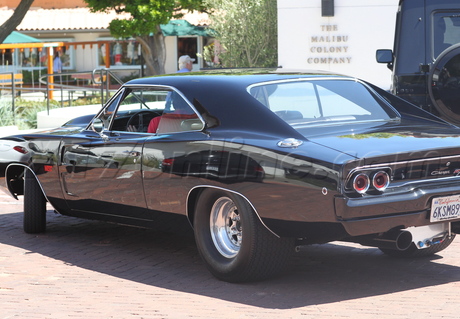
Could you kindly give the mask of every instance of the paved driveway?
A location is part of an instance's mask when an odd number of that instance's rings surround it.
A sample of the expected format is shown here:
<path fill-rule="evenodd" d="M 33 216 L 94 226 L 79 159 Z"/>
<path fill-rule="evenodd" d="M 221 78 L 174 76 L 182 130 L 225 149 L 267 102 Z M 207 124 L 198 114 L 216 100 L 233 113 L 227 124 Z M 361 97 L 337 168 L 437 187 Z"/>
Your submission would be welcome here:
<path fill-rule="evenodd" d="M 218 281 L 209 274 L 199 257 L 190 233 L 175 234 L 132 228 L 92 221 L 87 221 L 56 215 L 50 210 L 48 214 L 48 230 L 45 234 L 29 235 L 22 231 L 22 203 L 0 193 L 0 318 L 241 318 L 398 318 L 460 318 L 460 239 L 455 240 L 451 247 L 434 257 L 414 260 L 398 260 L 387 257 L 374 248 L 368 248 L 353 244 L 335 243 L 305 247 L 296 256 L 288 270 L 280 277 L 263 282 L 246 284 L 231 284 Z"/>

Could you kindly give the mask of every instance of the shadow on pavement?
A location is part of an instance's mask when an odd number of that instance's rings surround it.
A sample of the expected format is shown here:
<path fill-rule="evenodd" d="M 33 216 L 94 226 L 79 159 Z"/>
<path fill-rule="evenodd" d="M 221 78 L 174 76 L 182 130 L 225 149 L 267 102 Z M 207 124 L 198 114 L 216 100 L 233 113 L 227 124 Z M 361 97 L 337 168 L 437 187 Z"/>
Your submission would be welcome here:
<path fill-rule="evenodd" d="M 231 284 L 219 281 L 210 275 L 199 257 L 191 233 L 182 234 L 161 232 L 77 219 L 58 215 L 48 212 L 48 229 L 46 233 L 38 235 L 23 234 L 21 213 L 4 214 L 0 215 L 0 242 L 61 261 L 67 264 L 147 285 L 215 298 L 242 304 L 271 309 L 286 309 L 337 302 L 392 293 L 460 281 L 460 271 L 459 267 L 436 263 L 440 256 L 411 260 L 399 260 L 385 256 L 377 249 L 348 244 L 342 245 L 337 243 L 304 247 L 295 257 L 286 271 L 280 277 L 261 282 L 241 284 Z"/>

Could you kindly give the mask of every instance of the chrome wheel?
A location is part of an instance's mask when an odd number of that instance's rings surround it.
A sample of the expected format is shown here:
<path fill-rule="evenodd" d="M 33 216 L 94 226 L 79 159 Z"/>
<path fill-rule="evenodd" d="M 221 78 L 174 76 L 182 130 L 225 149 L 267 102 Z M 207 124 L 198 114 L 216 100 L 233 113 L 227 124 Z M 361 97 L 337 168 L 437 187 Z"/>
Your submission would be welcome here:
<path fill-rule="evenodd" d="M 240 250 L 242 238 L 242 230 L 239 213 L 237 207 L 231 199 L 227 197 L 221 197 L 216 201 L 212 207 L 210 217 L 210 230 L 212 239 L 215 246 L 221 255 L 227 258 L 232 258 L 236 256 Z"/>
<path fill-rule="evenodd" d="M 265 228 L 259 219 L 252 206 L 246 199 L 231 192 L 209 188 L 201 192 L 195 207 L 194 222 L 194 233 L 198 250 L 207 267 L 216 278 L 229 282 L 244 282 L 265 279 L 281 271 L 292 253 L 294 245 L 294 238 L 278 238 Z M 244 229 L 244 241 L 243 238 L 243 227 Z"/>

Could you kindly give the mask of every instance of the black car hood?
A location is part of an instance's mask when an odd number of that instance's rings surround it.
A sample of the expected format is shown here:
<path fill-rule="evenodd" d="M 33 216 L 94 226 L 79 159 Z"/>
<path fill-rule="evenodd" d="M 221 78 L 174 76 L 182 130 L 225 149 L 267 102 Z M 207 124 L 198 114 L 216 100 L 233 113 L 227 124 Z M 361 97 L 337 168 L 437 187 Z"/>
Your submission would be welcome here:
<path fill-rule="evenodd" d="M 459 153 L 460 139 L 460 129 L 452 126 L 435 124 L 426 125 L 411 123 L 385 123 L 383 124 L 367 123 L 350 126 L 351 125 L 344 125 L 326 128 L 322 128 L 323 135 L 315 134 L 310 130 L 310 136 L 307 130 L 301 131 L 310 141 L 338 151 L 360 159 L 380 158 L 382 160 L 405 160 L 417 158 L 423 158 L 454 155 Z"/>

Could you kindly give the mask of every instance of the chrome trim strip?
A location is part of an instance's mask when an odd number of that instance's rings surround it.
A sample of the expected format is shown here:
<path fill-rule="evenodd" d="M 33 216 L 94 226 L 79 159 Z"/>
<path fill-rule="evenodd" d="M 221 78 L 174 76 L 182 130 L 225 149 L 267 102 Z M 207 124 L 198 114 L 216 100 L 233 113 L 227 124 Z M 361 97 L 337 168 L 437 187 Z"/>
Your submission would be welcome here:
<path fill-rule="evenodd" d="M 390 165 L 404 165 L 423 162 L 441 161 L 448 161 L 454 159 L 458 159 L 460 162 L 460 155 L 450 155 L 452 156 L 441 157 L 437 157 L 426 159 L 411 160 L 394 162 L 395 163 L 384 163 L 368 165 L 359 166 L 352 169 L 348 175 L 346 180 L 348 181 L 350 175 L 358 170 L 363 170 L 376 169 L 383 168 L 381 169 L 387 168 L 391 169 Z M 399 187 L 417 183 L 418 184 L 431 183 L 434 181 L 446 181 L 451 180 L 460 179 L 460 176 L 447 176 L 445 177 L 440 177 L 433 179 L 410 181 L 405 182 L 403 181 L 396 181 L 396 183 L 402 183 L 397 186 Z"/>
<path fill-rule="evenodd" d="M 314 75 L 310 76 L 303 74 L 299 73 L 299 77 L 293 78 L 288 78 L 276 80 L 270 80 L 256 83 L 252 84 L 247 87 L 247 91 L 249 92 L 251 88 L 270 84 L 284 83 L 295 82 L 308 82 L 328 80 L 342 80 L 346 81 L 359 82 L 363 84 L 365 84 L 363 82 L 358 80 L 355 78 L 353 78 L 345 76 L 329 76 L 325 75 L 317 76 L 317 77 Z M 365 86 L 369 88 L 367 85 Z"/>
<path fill-rule="evenodd" d="M 426 184 L 436 182 L 442 181 L 441 182 L 458 179 L 460 178 L 460 176 L 449 176 L 451 177 L 437 178 L 425 180 L 410 181 L 403 183 L 405 182 L 401 182 L 397 181 L 396 183 L 402 183 L 398 185 L 396 186 L 398 187 L 402 187 L 407 186 L 413 184 Z"/>
<path fill-rule="evenodd" d="M 240 193 L 232 190 L 216 186 L 210 185 L 197 185 L 190 189 L 187 195 L 187 199 L 186 200 L 187 204 L 186 213 L 187 218 L 190 222 L 188 207 L 189 197 L 192 191 L 198 188 L 212 188 L 232 193 L 237 195 L 243 198 L 251 206 L 262 225 L 269 231 L 274 235 L 279 238 L 280 238 L 280 236 L 274 232 L 266 225 L 265 225 L 256 209 L 253 205 L 249 200 L 249 199 Z M 193 229 L 193 224 L 192 227 Z"/>
<path fill-rule="evenodd" d="M 320 121 L 316 123 L 315 122 L 315 121 L 299 123 L 294 123 L 290 124 L 292 127 L 297 128 L 306 128 L 331 126 L 339 125 L 356 124 L 375 123 L 380 122 L 384 123 L 393 122 L 399 121 L 400 120 L 395 120 L 395 118 L 391 118 L 387 120 L 383 119 L 366 120 L 352 121 L 354 120 L 341 121 Z"/>
<path fill-rule="evenodd" d="M 368 165 L 365 165 L 357 167 L 354 169 L 367 168 L 373 168 L 398 164 L 403 164 L 421 162 L 425 161 L 442 160 L 457 158 L 460 162 L 460 155 L 450 155 L 452 156 L 440 157 L 435 157 L 426 159 L 410 160 L 403 161 L 399 161 L 392 163 L 384 163 Z"/>

